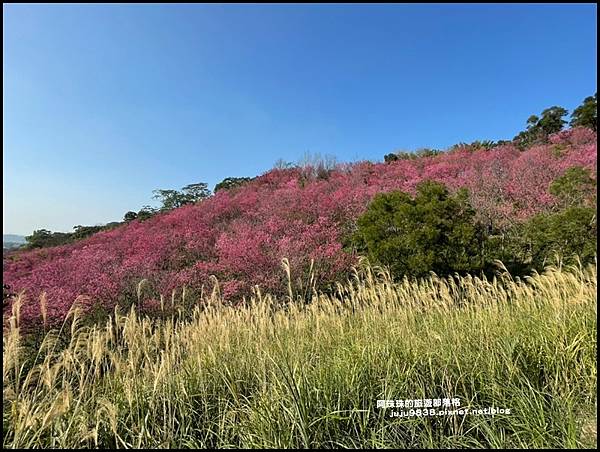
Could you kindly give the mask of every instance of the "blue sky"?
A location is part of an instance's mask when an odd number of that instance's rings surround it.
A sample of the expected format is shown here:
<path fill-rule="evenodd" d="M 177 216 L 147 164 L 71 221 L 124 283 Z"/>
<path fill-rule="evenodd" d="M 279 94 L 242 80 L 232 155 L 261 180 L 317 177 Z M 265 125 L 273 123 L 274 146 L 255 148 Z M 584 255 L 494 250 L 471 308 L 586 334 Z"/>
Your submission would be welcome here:
<path fill-rule="evenodd" d="M 378 160 L 395 149 L 441 148 L 478 139 L 509 139 L 524 128 L 527 117 L 551 105 L 561 105 L 571 111 L 596 90 L 596 5 L 331 5 L 3 5 L 3 232 L 27 234 L 38 228 L 68 231 L 76 224 L 89 225 L 121 220 L 124 213 L 156 202 L 151 199 L 153 188 L 178 188 L 202 180 L 210 186 L 229 176 L 253 176 L 269 170 L 276 160 L 297 161 L 306 153 L 336 156 L 339 161 Z"/>

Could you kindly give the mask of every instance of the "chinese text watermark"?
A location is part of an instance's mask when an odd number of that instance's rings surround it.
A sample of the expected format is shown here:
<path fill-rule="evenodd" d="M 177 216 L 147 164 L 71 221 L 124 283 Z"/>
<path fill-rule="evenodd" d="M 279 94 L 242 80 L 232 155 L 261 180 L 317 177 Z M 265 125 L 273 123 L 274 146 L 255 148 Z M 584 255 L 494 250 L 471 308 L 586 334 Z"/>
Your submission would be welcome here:
<path fill-rule="evenodd" d="M 510 408 L 499 408 L 495 407 L 479 408 L 461 407 L 460 398 L 437 398 L 431 399 L 428 398 L 424 399 L 407 399 L 385 400 L 377 400 L 377 408 L 381 409 L 392 408 L 400 408 L 400 410 L 391 410 L 389 417 L 423 417 L 440 416 L 463 415 L 484 415 L 511 414 Z"/>

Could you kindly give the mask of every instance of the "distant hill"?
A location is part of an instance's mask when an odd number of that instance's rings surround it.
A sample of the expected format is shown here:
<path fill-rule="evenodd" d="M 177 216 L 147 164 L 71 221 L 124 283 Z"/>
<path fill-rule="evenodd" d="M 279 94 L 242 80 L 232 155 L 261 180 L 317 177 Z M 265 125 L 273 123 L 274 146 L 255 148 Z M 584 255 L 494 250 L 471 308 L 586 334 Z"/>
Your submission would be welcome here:
<path fill-rule="evenodd" d="M 3 242 L 19 243 L 23 244 L 27 242 L 24 236 L 13 234 L 3 234 Z"/>
<path fill-rule="evenodd" d="M 24 236 L 13 234 L 3 234 L 3 249 L 9 249 L 16 248 L 26 243 L 26 240 Z"/>

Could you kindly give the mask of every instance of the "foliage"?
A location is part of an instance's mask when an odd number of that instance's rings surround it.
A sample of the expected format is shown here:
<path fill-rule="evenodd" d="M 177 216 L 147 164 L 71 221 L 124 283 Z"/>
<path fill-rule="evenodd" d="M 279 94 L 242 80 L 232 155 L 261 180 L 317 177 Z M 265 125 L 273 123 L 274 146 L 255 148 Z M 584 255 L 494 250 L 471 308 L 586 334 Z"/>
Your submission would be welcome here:
<path fill-rule="evenodd" d="M 585 263 L 594 262 L 597 245 L 597 220 L 595 208 L 587 207 L 570 207 L 556 213 L 542 213 L 535 216 L 525 223 L 521 228 L 524 245 L 528 255 L 528 260 L 534 268 L 541 269 L 556 255 L 560 256 L 565 263 L 569 264 L 573 263 L 578 259 Z"/>
<path fill-rule="evenodd" d="M 597 129 L 597 92 L 594 96 L 590 96 L 584 99 L 583 103 L 574 110 L 570 124 L 573 127 L 586 127 L 596 131 Z"/>
<path fill-rule="evenodd" d="M 535 115 L 531 115 L 527 121 L 527 129 L 517 135 L 514 139 L 518 146 L 523 147 L 530 146 L 534 144 L 545 143 L 550 135 L 561 131 L 567 122 L 564 118 L 568 113 L 567 109 L 557 106 L 546 108 L 541 114 L 541 118 Z"/>
<path fill-rule="evenodd" d="M 85 239 L 99 232 L 113 229 L 121 225 L 121 222 L 111 222 L 104 225 L 88 226 L 77 225 L 73 227 L 74 231 L 70 233 L 60 232 L 54 232 L 44 229 L 34 231 L 30 236 L 26 236 L 25 238 L 27 242 L 24 248 L 29 249 L 46 248 L 59 246 L 75 242 L 76 241 Z"/>
<path fill-rule="evenodd" d="M 73 227 L 74 232 L 70 234 L 71 240 L 78 240 L 86 238 L 97 232 L 108 228 L 105 226 L 84 226 L 78 225 Z"/>
<path fill-rule="evenodd" d="M 388 266 L 395 276 L 422 276 L 432 271 L 439 275 L 445 275 L 457 272 L 477 271 L 483 267 L 481 258 L 482 236 L 481 228 L 474 219 L 475 213 L 468 202 L 466 191 L 462 190 L 452 196 L 442 184 L 425 180 L 417 186 L 417 195 L 413 198 L 406 193 L 396 191 L 376 195 L 364 214 L 358 218 L 356 237 L 360 249 L 367 253 L 372 262 Z"/>
<path fill-rule="evenodd" d="M 44 229 L 34 230 L 31 235 L 25 237 L 27 244 L 27 248 L 30 249 L 47 247 L 58 246 L 71 242 L 71 234 L 62 232 L 54 232 Z"/>
<path fill-rule="evenodd" d="M 549 188 L 549 192 L 560 200 L 561 204 L 565 207 L 570 206 L 577 206 L 585 204 L 596 204 L 596 180 L 592 177 L 589 169 L 579 166 L 575 166 L 566 170 L 564 174 L 553 181 Z"/>
<path fill-rule="evenodd" d="M 207 187 L 207 184 L 205 182 L 189 184 L 182 188 L 182 192 L 185 200 L 185 204 L 194 203 L 205 199 L 211 195 L 210 191 Z"/>
<path fill-rule="evenodd" d="M 129 211 L 125 213 L 123 220 L 126 222 L 132 221 L 136 219 L 138 215 L 138 213 L 133 211 Z"/>
<path fill-rule="evenodd" d="M 228 190 L 237 187 L 241 186 L 253 179 L 246 177 L 229 177 L 215 185 L 214 191 L 215 193 L 220 190 Z"/>
<path fill-rule="evenodd" d="M 158 189 L 153 191 L 155 199 L 159 199 L 162 204 L 161 210 L 164 211 L 178 208 L 188 204 L 193 204 L 210 196 L 210 190 L 208 190 L 206 183 L 201 182 L 187 185 L 181 191 L 173 190 Z"/>
<path fill-rule="evenodd" d="M 393 153 L 387 154 L 384 157 L 384 162 L 389 163 L 400 160 L 409 160 L 435 156 L 441 154 L 442 151 L 435 149 L 426 148 L 422 148 L 415 151 L 416 152 L 397 151 Z"/>
<path fill-rule="evenodd" d="M 145 205 L 138 211 L 135 218 L 141 221 L 147 220 L 158 213 L 158 209 L 155 208 L 148 205 Z"/>
<path fill-rule="evenodd" d="M 153 198 L 158 200 L 162 203 L 161 210 L 170 210 L 181 207 L 185 204 L 185 196 L 177 190 L 167 189 L 157 189 L 153 191 L 154 195 Z"/>
<path fill-rule="evenodd" d="M 497 143 L 492 140 L 487 140 L 479 141 L 481 140 L 477 140 L 473 142 L 469 145 L 469 146 L 474 149 L 484 149 L 488 150 L 493 148 L 498 145 Z"/>

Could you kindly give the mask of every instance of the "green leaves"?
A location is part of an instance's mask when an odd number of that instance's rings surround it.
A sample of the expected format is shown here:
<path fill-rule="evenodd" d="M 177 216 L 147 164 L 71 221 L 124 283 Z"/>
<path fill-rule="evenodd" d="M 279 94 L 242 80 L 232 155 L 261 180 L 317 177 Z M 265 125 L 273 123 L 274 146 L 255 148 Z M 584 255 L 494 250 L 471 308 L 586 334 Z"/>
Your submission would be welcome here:
<path fill-rule="evenodd" d="M 210 190 L 208 190 L 206 183 L 201 182 L 187 185 L 183 187 L 181 192 L 176 190 L 167 190 L 159 189 L 153 191 L 154 195 L 153 198 L 161 201 L 162 205 L 161 210 L 165 211 L 181 207 L 188 204 L 192 204 L 210 196 Z"/>
<path fill-rule="evenodd" d="M 358 227 L 355 237 L 358 248 L 367 254 L 372 261 L 389 266 L 393 274 L 397 276 L 409 275 L 422 276 L 433 270 L 436 274 L 448 274 L 456 272 L 473 271 L 481 268 L 481 242 L 480 225 L 474 221 L 475 211 L 469 206 L 464 190 L 451 196 L 443 184 L 431 181 L 425 181 L 417 186 L 417 194 L 413 200 L 407 193 L 396 191 L 376 195 L 366 211 L 357 221 Z"/>
<path fill-rule="evenodd" d="M 578 166 L 567 169 L 564 174 L 551 183 L 549 190 L 551 194 L 557 197 L 563 206 L 570 206 L 581 205 L 592 199 L 595 201 L 596 184 L 596 180 L 592 178 L 588 169 Z"/>
<path fill-rule="evenodd" d="M 534 144 L 547 143 L 549 135 L 562 131 L 567 122 L 564 117 L 568 115 L 568 111 L 562 107 L 558 106 L 552 106 L 544 110 L 539 117 L 536 115 L 531 115 L 527 121 L 527 129 L 519 133 L 513 140 L 519 147 L 523 148 Z M 571 116 L 570 127 L 584 127 L 597 131 L 597 94 L 586 98 L 581 105 L 574 110 Z"/>
<path fill-rule="evenodd" d="M 562 118 L 568 114 L 569 111 L 559 106 L 554 106 L 544 110 L 539 117 L 535 115 L 530 116 L 527 121 L 527 129 L 519 133 L 514 139 L 518 146 L 524 147 L 536 144 L 547 142 L 548 136 L 561 131 L 566 123 L 568 122 Z"/>
<path fill-rule="evenodd" d="M 214 192 L 216 192 L 223 189 L 228 190 L 242 185 L 248 182 L 253 179 L 247 177 L 228 177 L 219 183 L 215 185 Z"/>
<path fill-rule="evenodd" d="M 574 127 L 580 126 L 589 128 L 595 131 L 597 130 L 597 92 L 592 96 L 587 97 L 580 106 L 575 109 L 572 115 L 571 126 Z"/>
<path fill-rule="evenodd" d="M 597 222 L 595 209 L 590 207 L 570 207 L 560 212 L 553 214 L 539 214 L 527 222 L 522 228 L 522 233 L 526 246 L 530 249 L 532 265 L 537 268 L 541 268 L 555 255 L 561 256 L 564 263 L 572 263 L 576 256 L 584 263 L 593 261 L 595 255 L 597 243 Z"/>

